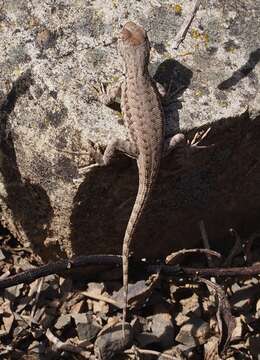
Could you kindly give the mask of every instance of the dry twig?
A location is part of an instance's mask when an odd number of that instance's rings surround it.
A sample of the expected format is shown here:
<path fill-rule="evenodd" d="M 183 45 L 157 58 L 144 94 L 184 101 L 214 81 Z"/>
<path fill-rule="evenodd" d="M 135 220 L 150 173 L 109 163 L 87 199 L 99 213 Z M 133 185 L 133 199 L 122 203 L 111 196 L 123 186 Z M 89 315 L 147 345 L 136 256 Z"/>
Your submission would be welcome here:
<path fill-rule="evenodd" d="M 37 279 L 48 275 L 64 273 L 67 270 L 75 269 L 81 267 L 85 267 L 91 265 L 102 266 L 106 265 L 113 266 L 119 266 L 123 263 L 120 255 L 90 255 L 88 256 L 81 256 L 77 257 L 72 260 L 61 260 L 55 263 L 51 263 L 21 272 L 21 273 L 0 280 L 0 289 L 4 289 L 22 283 L 29 283 Z M 152 274 L 162 272 L 168 275 L 180 277 L 180 274 L 185 275 L 190 275 L 194 276 L 199 275 L 206 277 L 214 276 L 218 277 L 223 276 L 251 276 L 260 274 L 260 263 L 256 263 L 251 266 L 247 267 L 213 268 L 196 268 L 164 265 L 165 264 L 157 265 L 147 265 L 142 262 L 135 262 L 135 265 L 143 269 Z M 207 253 L 220 257 L 221 255 L 211 250 L 201 249 L 191 249 L 191 251 L 185 251 L 188 253 L 196 252 Z"/>
<path fill-rule="evenodd" d="M 200 0 L 195 0 L 191 12 L 184 21 L 179 31 L 175 37 L 173 44 L 173 49 L 177 50 L 179 46 L 183 41 L 185 38 L 189 28 L 199 8 L 200 4 Z"/>
<path fill-rule="evenodd" d="M 114 306 L 120 309 L 123 307 L 116 301 L 109 297 L 97 294 L 94 294 L 90 292 L 85 291 L 81 293 L 81 294 L 92 299 L 102 301 L 109 304 Z"/>
<path fill-rule="evenodd" d="M 210 248 L 209 240 L 208 237 L 204 221 L 202 220 L 199 221 L 199 226 L 201 234 L 203 240 L 203 244 L 205 248 L 205 249 L 209 250 Z M 213 263 L 212 258 L 209 253 L 207 256 L 208 265 L 211 267 L 213 266 Z"/>

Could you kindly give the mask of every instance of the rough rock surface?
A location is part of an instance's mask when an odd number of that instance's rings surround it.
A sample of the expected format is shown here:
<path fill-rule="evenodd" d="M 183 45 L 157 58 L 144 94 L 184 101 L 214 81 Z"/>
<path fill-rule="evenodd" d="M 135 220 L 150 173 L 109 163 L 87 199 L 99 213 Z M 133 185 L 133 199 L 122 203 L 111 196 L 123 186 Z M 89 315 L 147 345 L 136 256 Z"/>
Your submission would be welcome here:
<path fill-rule="evenodd" d="M 212 245 L 218 244 L 230 226 L 244 234 L 249 233 L 259 220 L 260 198 L 258 187 L 260 172 L 259 156 L 260 150 L 260 101 L 259 88 L 260 66 L 260 30 L 259 25 L 260 3 L 253 0 L 203 2 L 184 42 L 176 52 L 172 46 L 174 38 L 191 7 L 191 1 L 103 1 L 70 1 L 2 0 L 0 4 L 0 116 L 1 124 L 0 181 L 1 221 L 21 241 L 32 243 L 36 251 L 45 259 L 84 253 L 120 253 L 124 231 L 137 190 L 137 173 L 135 163 L 122 157 L 109 168 L 97 168 L 85 175 L 79 172 L 79 168 L 95 162 L 96 144 L 106 146 L 109 136 L 127 137 L 120 114 L 96 102 L 93 86 L 99 81 L 112 82 L 122 73 L 122 65 L 113 39 L 121 23 L 130 19 L 142 24 L 149 32 L 152 48 L 150 72 L 165 86 L 172 80 L 176 99 L 167 110 L 167 133 L 180 129 L 192 136 L 197 128 L 213 126 L 206 143 L 216 145 L 193 156 L 181 172 L 175 173 L 176 165 L 174 153 L 163 161 L 161 172 L 149 206 L 138 229 L 133 246 L 136 256 L 164 256 L 173 248 L 198 245 L 200 238 L 197 222 L 204 219 Z"/>

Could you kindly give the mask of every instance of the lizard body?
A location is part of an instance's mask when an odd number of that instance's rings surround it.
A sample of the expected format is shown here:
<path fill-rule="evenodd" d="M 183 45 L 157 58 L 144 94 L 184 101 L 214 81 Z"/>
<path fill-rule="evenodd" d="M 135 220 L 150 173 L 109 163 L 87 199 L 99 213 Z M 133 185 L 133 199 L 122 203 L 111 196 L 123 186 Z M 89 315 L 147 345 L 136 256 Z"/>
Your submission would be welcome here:
<path fill-rule="evenodd" d="M 120 34 L 118 42 L 118 47 L 125 64 L 126 75 L 124 81 L 120 83 L 118 87 L 111 88 L 108 93 L 102 94 L 100 98 L 102 102 L 107 104 L 121 92 L 121 106 L 124 120 L 128 128 L 129 136 L 129 140 L 125 142 L 118 139 L 109 143 L 105 151 L 103 159 L 105 164 L 109 163 L 113 155 L 115 150 L 119 150 L 136 159 L 139 173 L 139 182 L 137 195 L 128 223 L 125 233 L 122 252 L 123 260 L 123 277 L 124 295 L 123 318 L 123 332 L 125 326 L 127 306 L 128 284 L 128 264 L 130 244 L 137 226 L 147 202 L 158 173 L 161 159 L 165 153 L 168 153 L 170 148 L 174 148 L 178 144 L 183 142 L 185 138 L 183 134 L 177 134 L 165 143 L 164 125 L 165 121 L 164 114 L 160 99 L 160 95 L 153 80 L 150 76 L 148 70 L 150 48 L 150 44 L 145 30 L 140 26 L 132 22 L 127 22 L 124 26 Z"/>
<path fill-rule="evenodd" d="M 139 180 L 138 191 L 125 233 L 122 252 L 123 258 L 123 273 L 124 295 L 123 322 L 123 331 L 125 323 L 127 307 L 128 283 L 128 264 L 130 244 L 134 234 L 137 225 L 145 207 L 158 172 L 164 144 L 164 118 L 162 108 L 159 99 L 159 95 L 154 86 L 148 71 L 150 44 L 143 29 L 132 23 L 127 23 L 121 33 L 121 43 L 119 43 L 119 48 L 125 63 L 126 69 L 126 78 L 122 90 L 121 104 L 124 117 L 128 125 L 130 140 L 134 147 L 137 157 L 137 163 L 139 174 Z"/>

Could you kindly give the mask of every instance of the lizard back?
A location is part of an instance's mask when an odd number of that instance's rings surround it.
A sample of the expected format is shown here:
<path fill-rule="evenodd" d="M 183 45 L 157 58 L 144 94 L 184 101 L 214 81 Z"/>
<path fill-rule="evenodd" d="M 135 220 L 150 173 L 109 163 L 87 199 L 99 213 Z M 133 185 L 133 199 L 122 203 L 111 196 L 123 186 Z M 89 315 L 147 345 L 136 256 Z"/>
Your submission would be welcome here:
<path fill-rule="evenodd" d="M 164 138 L 164 116 L 161 105 L 158 92 L 149 74 L 148 69 L 150 46 L 146 33 L 142 27 L 132 22 L 129 22 L 124 25 L 119 42 L 119 49 L 124 60 L 126 71 L 126 78 L 122 88 L 121 105 L 124 119 L 128 127 L 130 140 L 134 146 L 136 151 L 139 176 L 138 192 L 136 198 L 128 223 L 125 233 L 123 245 L 123 272 L 124 294 L 123 321 L 123 332 L 126 316 L 128 288 L 128 261 L 130 244 L 136 228 L 148 199 L 153 185 L 156 179 L 162 155 Z"/>

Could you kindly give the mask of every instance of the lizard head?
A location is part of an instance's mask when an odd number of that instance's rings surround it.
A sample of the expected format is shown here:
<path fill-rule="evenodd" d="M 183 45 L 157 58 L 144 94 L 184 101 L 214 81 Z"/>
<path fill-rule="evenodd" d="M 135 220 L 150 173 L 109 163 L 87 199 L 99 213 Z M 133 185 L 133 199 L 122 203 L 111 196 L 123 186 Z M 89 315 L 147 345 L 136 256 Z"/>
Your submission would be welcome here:
<path fill-rule="evenodd" d="M 150 44 L 147 35 L 146 31 L 139 25 L 129 20 L 123 27 L 119 35 L 118 40 L 118 44 L 119 50 L 125 62 L 128 63 L 134 57 L 139 59 L 142 63 L 147 64 L 149 60 L 150 48 Z"/>

